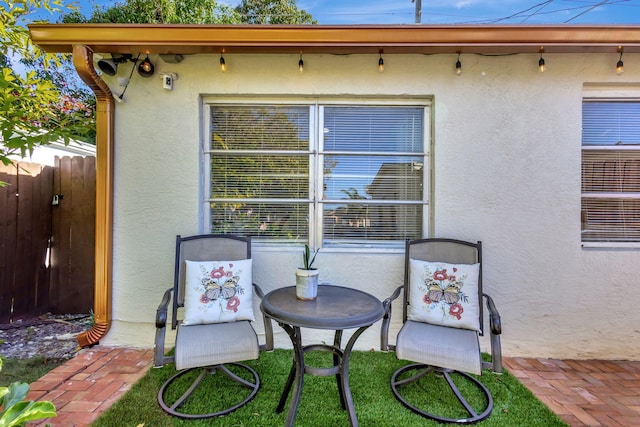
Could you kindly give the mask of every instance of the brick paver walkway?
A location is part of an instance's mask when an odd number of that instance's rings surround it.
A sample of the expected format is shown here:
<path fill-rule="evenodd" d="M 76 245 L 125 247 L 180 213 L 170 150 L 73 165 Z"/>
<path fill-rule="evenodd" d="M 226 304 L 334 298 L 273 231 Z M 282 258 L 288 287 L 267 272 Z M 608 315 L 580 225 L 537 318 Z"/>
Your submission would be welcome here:
<path fill-rule="evenodd" d="M 504 366 L 552 410 L 571 426 L 600 426 L 619 427 L 640 426 L 640 361 L 607 361 L 591 360 L 587 361 L 513 358 L 507 358 L 504 362 Z"/>
<path fill-rule="evenodd" d="M 71 427 L 89 426 L 97 417 L 117 400 L 135 383 L 143 376 L 152 365 L 153 351 L 149 349 L 143 350 L 123 348 L 95 347 L 83 350 L 72 359 L 51 371 L 39 380 L 31 384 L 28 400 L 51 400 L 56 407 L 57 417 L 30 423 L 28 427 L 45 425 Z"/>

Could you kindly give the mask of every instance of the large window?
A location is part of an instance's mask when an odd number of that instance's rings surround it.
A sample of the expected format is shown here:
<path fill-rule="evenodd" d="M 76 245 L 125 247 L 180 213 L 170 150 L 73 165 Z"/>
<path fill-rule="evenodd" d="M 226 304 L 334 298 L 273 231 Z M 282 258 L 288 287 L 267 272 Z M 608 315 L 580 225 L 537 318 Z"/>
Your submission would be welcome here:
<path fill-rule="evenodd" d="M 583 103 L 582 162 L 582 242 L 640 242 L 640 100 L 621 100 L 585 99 Z"/>
<path fill-rule="evenodd" d="M 427 198 L 428 158 L 428 105 L 405 105 L 378 103 L 345 104 L 315 103 L 308 104 L 275 103 L 269 104 L 207 104 L 210 115 L 210 136 L 204 157 L 208 172 L 208 187 L 205 197 L 205 216 L 211 232 L 245 234 L 265 243 L 294 242 L 309 242 L 315 246 L 396 246 L 406 238 L 423 238 L 428 220 Z"/>

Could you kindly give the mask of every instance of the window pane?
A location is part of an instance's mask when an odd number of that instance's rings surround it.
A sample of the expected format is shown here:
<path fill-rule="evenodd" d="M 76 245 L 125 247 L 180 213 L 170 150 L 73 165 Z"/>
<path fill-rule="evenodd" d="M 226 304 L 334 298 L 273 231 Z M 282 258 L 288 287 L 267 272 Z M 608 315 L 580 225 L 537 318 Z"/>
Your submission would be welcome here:
<path fill-rule="evenodd" d="M 423 152 L 423 122 L 424 108 L 410 107 L 370 107 L 326 107 L 324 115 L 324 126 L 323 130 L 325 151 L 390 152 Z"/>
<path fill-rule="evenodd" d="M 236 150 L 309 150 L 309 107 L 284 106 L 271 105 L 267 106 L 212 106 L 211 149 Z"/>
<path fill-rule="evenodd" d="M 210 204 L 211 214 L 211 233 L 230 233 L 251 236 L 258 239 L 262 238 L 307 241 L 309 233 L 308 225 L 309 203 L 286 203 L 282 204 L 268 203 L 227 203 L 215 202 Z"/>
<path fill-rule="evenodd" d="M 236 198 L 241 199 L 253 198 L 294 199 L 309 199 L 309 156 L 261 155 L 242 156 L 213 153 L 211 160 L 211 199 L 218 199 Z"/>
<path fill-rule="evenodd" d="M 358 203 L 355 199 L 352 203 L 336 204 L 323 204 L 324 226 L 324 241 L 328 244 L 343 243 L 348 240 L 354 243 L 359 241 L 372 243 L 377 241 L 386 242 L 393 240 L 403 240 L 407 238 L 417 239 L 422 237 L 422 206 L 405 204 L 370 204 Z"/>
<path fill-rule="evenodd" d="M 595 192 L 620 192 L 625 193 L 636 192 L 640 198 L 640 151 L 620 150 L 583 150 L 582 159 L 582 192 L 590 193 Z"/>
<path fill-rule="evenodd" d="M 396 200 L 419 201 L 423 199 L 423 157 L 359 156 L 351 156 L 345 155 L 335 156 L 325 155 L 324 196 L 325 200 L 356 199 Z"/>
<path fill-rule="evenodd" d="M 640 144 L 640 102 L 608 101 L 598 101 L 596 102 L 583 102 L 583 117 L 582 140 L 583 145 L 627 145 Z"/>
<path fill-rule="evenodd" d="M 640 241 L 640 200 L 636 199 L 614 198 L 594 198 L 584 197 L 582 207 L 582 241 L 626 242 Z"/>

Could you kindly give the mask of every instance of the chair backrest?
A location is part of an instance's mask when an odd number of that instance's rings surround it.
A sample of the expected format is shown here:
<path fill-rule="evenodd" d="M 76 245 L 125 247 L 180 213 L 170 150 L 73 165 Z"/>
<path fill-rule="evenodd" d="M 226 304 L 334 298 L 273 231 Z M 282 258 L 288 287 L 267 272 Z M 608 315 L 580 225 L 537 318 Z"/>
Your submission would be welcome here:
<path fill-rule="evenodd" d="M 185 292 L 185 260 L 198 261 L 232 261 L 251 258 L 251 238 L 239 236 L 208 234 L 184 237 L 177 235 L 176 240 L 175 271 L 174 278 L 174 289 L 172 326 L 175 330 L 179 321 L 177 314 L 178 308 L 184 306 Z"/>
<path fill-rule="evenodd" d="M 483 335 L 483 312 L 482 303 L 483 299 L 482 282 L 482 246 L 480 241 L 475 243 L 452 239 L 440 238 L 429 238 L 431 239 L 406 240 L 405 247 L 405 263 L 404 286 L 403 323 L 407 320 L 410 293 L 409 286 L 410 282 L 409 278 L 410 262 L 411 259 L 434 262 L 443 262 L 451 264 L 480 264 L 478 282 L 478 291 L 480 335 Z"/>

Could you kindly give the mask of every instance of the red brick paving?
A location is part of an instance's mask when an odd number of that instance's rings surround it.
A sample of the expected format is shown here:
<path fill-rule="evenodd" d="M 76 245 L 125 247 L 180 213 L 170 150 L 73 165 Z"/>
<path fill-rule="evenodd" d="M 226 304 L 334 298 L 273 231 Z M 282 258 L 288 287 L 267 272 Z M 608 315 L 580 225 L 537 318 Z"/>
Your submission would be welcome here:
<path fill-rule="evenodd" d="M 552 410 L 572 427 L 591 426 L 615 427 L 640 426 L 640 361 L 559 360 L 527 358 L 504 358 L 504 366 Z M 32 384 L 28 399 L 53 401 L 58 413 L 57 417 L 30 423 L 29 427 L 57 426 L 72 427 L 88 426 L 104 411 L 145 374 L 152 364 L 153 353 L 151 349 L 144 350 L 121 348 L 112 348 L 96 346 L 85 350 L 65 364 L 60 366 Z"/>
<path fill-rule="evenodd" d="M 29 427 L 57 426 L 72 427 L 88 426 L 104 411 L 145 374 L 152 364 L 153 351 L 149 349 L 143 350 L 123 348 L 112 348 L 96 346 L 82 351 L 71 360 L 53 370 L 37 381 L 31 384 L 28 400 L 52 400 L 58 415 L 54 418 L 28 423 Z"/>
<path fill-rule="evenodd" d="M 504 363 L 505 367 L 567 423 L 572 426 L 600 426 L 613 427 L 640 426 L 640 361 L 561 360 L 518 358 L 505 358 Z"/>

